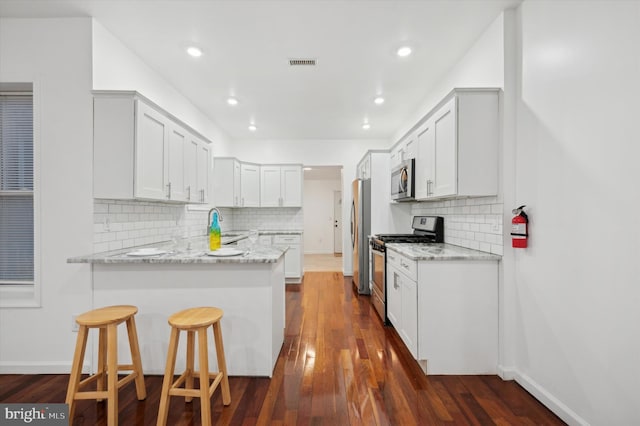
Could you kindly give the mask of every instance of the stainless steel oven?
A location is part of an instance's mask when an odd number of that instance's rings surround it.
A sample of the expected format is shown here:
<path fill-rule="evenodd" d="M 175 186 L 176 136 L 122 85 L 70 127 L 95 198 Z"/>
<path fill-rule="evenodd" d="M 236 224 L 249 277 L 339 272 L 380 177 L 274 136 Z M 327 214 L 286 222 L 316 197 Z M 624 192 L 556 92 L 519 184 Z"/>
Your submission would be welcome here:
<path fill-rule="evenodd" d="M 370 286 L 372 290 L 372 294 L 371 301 L 382 320 L 385 325 L 389 324 L 386 313 L 386 244 L 391 243 L 444 243 L 444 218 L 435 216 L 414 216 L 412 222 L 413 234 L 378 234 L 371 237 L 370 242 Z"/>
<path fill-rule="evenodd" d="M 384 323 L 386 320 L 386 305 L 385 276 L 386 260 L 384 247 L 378 247 L 372 243 L 371 246 L 371 274 L 370 278 L 372 291 L 371 300 L 374 307 L 383 321 Z"/>

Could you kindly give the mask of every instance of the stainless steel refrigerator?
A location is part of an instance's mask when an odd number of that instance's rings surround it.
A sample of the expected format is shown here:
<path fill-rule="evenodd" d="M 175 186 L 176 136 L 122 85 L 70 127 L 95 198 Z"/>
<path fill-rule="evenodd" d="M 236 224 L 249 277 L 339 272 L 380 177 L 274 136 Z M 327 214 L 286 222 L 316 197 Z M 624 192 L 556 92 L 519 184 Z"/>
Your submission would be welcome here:
<path fill-rule="evenodd" d="M 353 199 L 351 210 L 351 236 L 353 251 L 353 283 L 359 294 L 369 294 L 369 250 L 368 237 L 370 233 L 371 221 L 371 180 L 355 179 L 352 184 Z"/>

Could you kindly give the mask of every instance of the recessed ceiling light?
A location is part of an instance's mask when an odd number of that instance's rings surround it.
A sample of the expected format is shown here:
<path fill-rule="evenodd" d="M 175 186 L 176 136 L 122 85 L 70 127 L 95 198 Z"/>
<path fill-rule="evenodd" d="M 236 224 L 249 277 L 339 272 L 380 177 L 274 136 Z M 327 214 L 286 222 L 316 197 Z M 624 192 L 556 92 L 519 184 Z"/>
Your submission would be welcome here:
<path fill-rule="evenodd" d="M 378 96 L 374 99 L 374 103 L 377 105 L 380 105 L 384 103 L 385 101 L 385 100 L 382 96 Z"/>
<path fill-rule="evenodd" d="M 304 167 L 303 170 L 306 171 L 310 171 L 313 169 L 310 167 Z"/>
<path fill-rule="evenodd" d="M 370 128 L 370 124 L 368 123 L 363 123 L 362 125 L 362 129 L 367 130 L 371 129 Z"/>
<path fill-rule="evenodd" d="M 203 53 L 201 49 L 197 47 L 193 46 L 191 46 L 186 49 L 187 53 L 193 57 L 198 57 L 202 56 Z"/>
<path fill-rule="evenodd" d="M 239 103 L 237 99 L 233 97 L 229 97 L 227 100 L 227 103 L 230 105 L 234 106 L 238 104 Z"/>
<path fill-rule="evenodd" d="M 409 56 L 412 52 L 412 51 L 411 47 L 407 46 L 402 46 L 396 51 L 397 55 L 401 57 L 405 57 Z"/>
<path fill-rule="evenodd" d="M 248 130 L 252 132 L 254 132 L 258 129 L 257 128 L 255 124 L 251 124 L 248 126 Z"/>

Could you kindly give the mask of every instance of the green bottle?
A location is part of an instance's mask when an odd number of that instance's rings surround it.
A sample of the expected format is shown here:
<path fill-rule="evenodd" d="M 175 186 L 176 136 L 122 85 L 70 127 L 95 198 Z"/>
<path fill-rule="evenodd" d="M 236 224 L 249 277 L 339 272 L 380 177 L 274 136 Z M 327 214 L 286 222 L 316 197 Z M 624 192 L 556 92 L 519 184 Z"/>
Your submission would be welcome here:
<path fill-rule="evenodd" d="M 209 238 L 209 245 L 210 251 L 218 250 L 221 246 L 221 230 L 218 219 L 218 212 L 213 211 L 213 219 L 210 227 Z"/>

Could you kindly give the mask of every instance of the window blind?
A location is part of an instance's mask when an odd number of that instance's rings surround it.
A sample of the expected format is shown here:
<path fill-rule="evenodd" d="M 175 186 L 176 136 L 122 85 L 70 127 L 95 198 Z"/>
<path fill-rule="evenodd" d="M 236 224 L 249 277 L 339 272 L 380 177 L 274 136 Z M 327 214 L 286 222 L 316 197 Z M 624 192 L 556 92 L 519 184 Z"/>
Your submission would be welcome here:
<path fill-rule="evenodd" d="M 0 94 L 0 284 L 32 284 L 34 279 L 34 221 L 33 188 L 33 103 L 31 95 L 8 95 Z"/>

